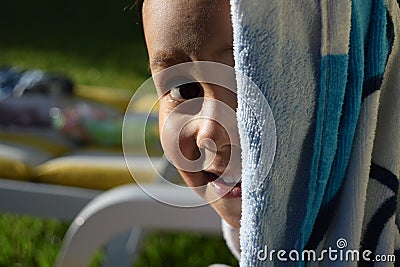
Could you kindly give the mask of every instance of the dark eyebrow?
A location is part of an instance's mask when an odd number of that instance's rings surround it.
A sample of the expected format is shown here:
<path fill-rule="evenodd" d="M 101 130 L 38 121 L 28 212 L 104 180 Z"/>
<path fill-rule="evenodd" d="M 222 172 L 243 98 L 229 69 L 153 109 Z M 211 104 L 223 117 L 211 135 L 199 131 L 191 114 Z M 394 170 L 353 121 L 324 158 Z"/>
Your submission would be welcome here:
<path fill-rule="evenodd" d="M 191 58 L 186 54 L 181 51 L 173 51 L 175 52 L 162 53 L 164 52 L 158 53 L 154 56 L 155 57 L 150 58 L 149 65 L 151 69 L 162 69 L 170 67 L 174 65 L 191 61 Z"/>

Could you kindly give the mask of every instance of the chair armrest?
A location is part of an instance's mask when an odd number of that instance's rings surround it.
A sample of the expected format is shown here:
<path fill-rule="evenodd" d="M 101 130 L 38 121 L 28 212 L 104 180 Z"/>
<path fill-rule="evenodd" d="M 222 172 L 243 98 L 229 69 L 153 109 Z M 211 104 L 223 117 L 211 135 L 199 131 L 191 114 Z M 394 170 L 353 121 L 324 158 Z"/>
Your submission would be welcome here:
<path fill-rule="evenodd" d="M 104 191 L 95 190 L 73 187 L 57 185 L 5 179 L 0 179 L 0 212 L 24 214 L 46 218 L 55 218 L 69 222 L 74 219 L 81 210 L 91 201 Z"/>
<path fill-rule="evenodd" d="M 80 212 L 71 225 L 65 236 L 61 250 L 58 257 L 56 266 L 61 267 L 72 266 L 76 267 L 88 265 L 95 251 L 113 237 L 134 227 L 145 228 L 191 230 L 196 230 L 206 232 L 217 232 L 221 231 L 221 221 L 219 217 L 209 205 L 205 205 L 194 208 L 184 208 L 171 206 L 157 201 L 150 197 L 136 185 L 124 185 L 101 194 L 92 201 Z M 146 191 L 157 192 L 157 195 L 171 203 L 203 203 L 196 194 L 186 190 L 173 189 L 173 188 L 164 184 L 156 184 L 154 185 L 148 185 Z"/>

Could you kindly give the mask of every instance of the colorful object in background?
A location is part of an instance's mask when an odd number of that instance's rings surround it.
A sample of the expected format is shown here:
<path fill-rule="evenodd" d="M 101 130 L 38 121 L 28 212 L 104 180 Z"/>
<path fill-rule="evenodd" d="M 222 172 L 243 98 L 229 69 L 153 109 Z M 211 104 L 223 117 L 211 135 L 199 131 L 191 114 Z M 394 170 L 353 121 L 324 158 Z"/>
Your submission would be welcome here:
<path fill-rule="evenodd" d="M 40 70 L 22 70 L 12 67 L 5 67 L 0 70 L 0 128 L 15 131 L 28 130 L 26 129 L 54 130 L 57 134 L 61 133 L 63 138 L 69 139 L 80 145 L 121 146 L 122 140 L 123 115 L 130 98 L 131 92 L 127 90 L 79 86 L 76 92 L 73 82 L 69 79 L 61 75 L 48 74 Z M 144 95 L 139 102 L 132 105 L 138 110 L 130 110 L 126 116 L 128 122 L 125 127 L 129 127 L 130 132 L 134 133 L 133 139 L 129 141 L 129 145 L 135 150 L 143 147 L 143 141 L 151 154 L 157 153 L 162 150 L 159 141 L 157 115 L 153 112 L 148 116 L 148 112 L 158 100 L 156 95 Z M 134 136 L 139 136 L 145 136 L 145 140 Z M 94 101 L 98 99 L 101 94 L 101 101 Z"/>
<path fill-rule="evenodd" d="M 51 121 L 48 114 L 50 107 L 59 106 L 59 100 L 67 98 L 72 96 L 74 90 L 74 86 L 71 80 L 62 75 L 56 74 L 48 74 L 38 70 L 23 70 L 13 67 L 4 67 L 0 69 L 0 126 L 9 128 L 12 127 L 51 127 Z"/>
<path fill-rule="evenodd" d="M 70 99 L 65 101 L 61 107 L 54 107 L 50 109 L 49 114 L 53 122 L 53 126 L 61 132 L 79 143 L 88 143 L 94 141 L 93 132 L 94 132 L 93 127 L 87 126 L 96 123 L 112 122 L 120 120 L 117 112 L 112 109 L 102 105 L 84 101 Z M 108 144 L 116 144 L 115 138 L 110 138 L 110 134 L 105 142 Z M 115 130 L 113 130 L 111 136 L 115 136 L 117 134 Z M 95 141 L 101 141 L 100 139 Z"/>
<path fill-rule="evenodd" d="M 0 101 L 9 97 L 20 97 L 26 94 L 35 93 L 39 93 L 45 95 L 72 95 L 74 87 L 73 82 L 68 78 L 59 74 L 52 74 L 46 73 L 40 70 L 21 70 L 15 67 L 4 67 L 0 69 Z"/>
<path fill-rule="evenodd" d="M 54 127 L 75 140 L 80 143 L 93 143 L 105 146 L 114 146 L 122 144 L 122 132 L 123 116 L 111 108 L 105 106 L 100 104 L 83 101 L 70 101 L 67 105 L 62 108 L 51 108 L 50 113 L 53 120 Z M 144 113 L 127 113 L 126 123 L 125 127 L 129 127 L 130 131 L 139 134 L 139 131 L 145 131 L 146 144 L 150 150 L 160 150 L 158 128 L 158 120 L 156 115 L 148 115 Z M 133 138 L 129 143 L 134 147 L 139 147 L 144 142 L 138 138 Z"/>

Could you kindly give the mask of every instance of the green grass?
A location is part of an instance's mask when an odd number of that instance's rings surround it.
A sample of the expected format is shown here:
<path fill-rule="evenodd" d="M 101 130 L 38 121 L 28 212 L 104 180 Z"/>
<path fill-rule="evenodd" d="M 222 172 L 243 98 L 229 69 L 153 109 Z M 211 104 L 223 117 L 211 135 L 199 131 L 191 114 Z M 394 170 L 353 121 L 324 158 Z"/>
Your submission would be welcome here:
<path fill-rule="evenodd" d="M 55 1 L 51 0 L 0 1 L 1 14 L 0 19 L 1 30 L 0 43 L 0 65 L 9 65 L 24 68 L 36 68 L 51 72 L 59 72 L 67 75 L 76 83 L 134 90 L 149 76 L 147 68 L 147 57 L 140 25 L 134 14 L 134 7 L 130 1 L 86 0 Z M 18 215 L 0 215 L 0 267 L 21 266 L 33 267 L 52 266 L 58 252 L 68 224 L 55 220 L 48 220 Z M 212 263 L 223 263 L 237 266 L 237 262 L 230 253 L 221 237 L 213 237 L 197 234 L 161 232 L 153 232 L 146 238 L 135 267 L 154 266 L 207 266 Z M 99 266 L 103 255 L 101 251 L 94 257 L 92 266 Z"/>
<path fill-rule="evenodd" d="M 122 1 L 115 3 L 115 1 L 83 1 L 73 0 L 64 2 L 47 0 L 40 0 L 36 1 L 4 1 L 0 2 L 2 33 L 0 40 L 0 65 L 11 65 L 23 68 L 38 68 L 48 71 L 65 73 L 75 81 L 91 85 L 98 85 L 130 89 L 134 90 L 149 76 L 147 68 L 147 56 L 139 22 L 134 13 L 132 4 L 128 1 Z"/>
<path fill-rule="evenodd" d="M 43 219 L 19 215 L 8 215 L 0 215 L 0 266 L 4 267 L 19 266 L 32 266 L 49 267 L 53 266 L 63 238 L 68 227 L 68 223 L 63 223 L 54 219 Z M 101 250 L 93 257 L 92 266 L 100 266 L 102 260 L 103 254 Z"/>
<path fill-rule="evenodd" d="M 67 225 L 54 220 L 43 220 L 22 216 L 4 215 L 0 217 L 0 266 L 53 266 L 50 264 L 54 261 L 57 251 L 54 247 L 59 247 L 63 235 L 67 227 Z"/>
<path fill-rule="evenodd" d="M 42 267 L 53 266 L 63 238 L 69 225 L 53 219 L 43 219 L 26 216 L 16 215 L 0 215 L 0 267 L 18 267 L 22 266 L 31 267 Z M 197 233 L 157 231 L 153 231 L 148 234 L 144 240 L 141 250 L 133 267 L 160 267 L 164 266 L 185 267 L 207 266 L 214 263 L 221 263 L 228 264 L 232 266 L 238 266 L 238 262 L 231 254 L 221 236 L 210 236 Z M 100 266 L 104 256 L 102 248 L 93 257 L 91 266 L 94 267 Z"/>
<path fill-rule="evenodd" d="M 222 237 L 216 237 L 206 236 L 199 234 L 191 233 L 157 232 L 153 232 L 146 239 L 143 249 L 136 262 L 135 267 L 154 266 L 195 267 L 197 266 L 202 267 L 208 266 L 214 263 L 221 263 L 233 266 L 238 266 L 237 260 L 232 256 L 225 243 Z"/>

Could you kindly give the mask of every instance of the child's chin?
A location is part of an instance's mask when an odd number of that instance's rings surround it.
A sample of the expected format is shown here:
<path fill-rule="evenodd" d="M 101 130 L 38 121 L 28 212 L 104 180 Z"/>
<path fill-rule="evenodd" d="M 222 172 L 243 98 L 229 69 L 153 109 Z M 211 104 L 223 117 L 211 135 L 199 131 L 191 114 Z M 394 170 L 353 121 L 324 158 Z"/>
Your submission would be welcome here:
<path fill-rule="evenodd" d="M 232 227 L 238 230 L 240 229 L 241 213 L 241 198 L 237 199 L 220 199 L 212 203 L 211 205 L 218 214 Z"/>
<path fill-rule="evenodd" d="M 225 221 L 233 228 L 237 230 L 240 230 L 240 218 L 238 219 L 228 219 L 224 218 Z"/>

